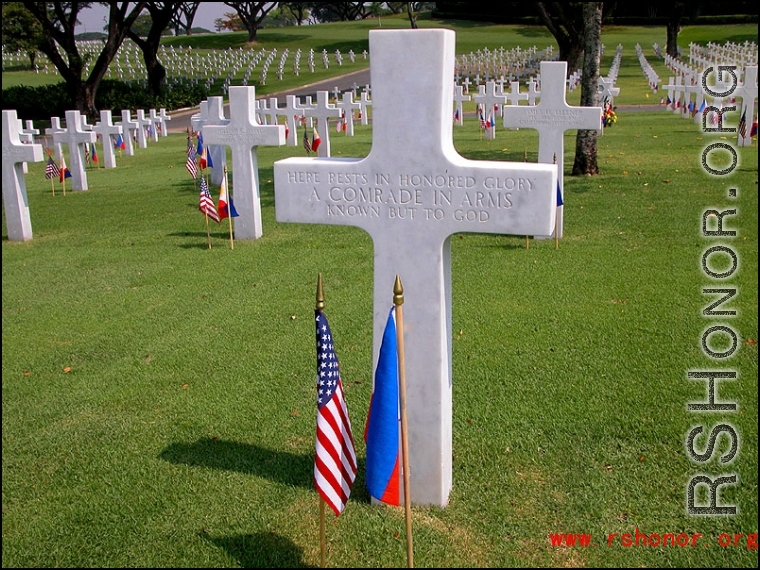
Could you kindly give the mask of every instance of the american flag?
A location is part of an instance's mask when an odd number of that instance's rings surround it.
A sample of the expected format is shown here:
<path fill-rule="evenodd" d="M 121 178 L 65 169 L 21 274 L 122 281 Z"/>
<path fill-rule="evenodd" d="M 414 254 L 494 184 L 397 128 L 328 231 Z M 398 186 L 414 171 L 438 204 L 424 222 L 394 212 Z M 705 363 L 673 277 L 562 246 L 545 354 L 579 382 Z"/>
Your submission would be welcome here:
<path fill-rule="evenodd" d="M 45 171 L 45 175 L 46 179 L 51 179 L 60 177 L 59 169 L 53 159 L 52 154 L 48 154 L 48 161 L 46 165 Z"/>
<path fill-rule="evenodd" d="M 211 197 L 205 178 L 201 177 L 200 184 L 199 210 L 219 224 L 220 219 L 212 198 Z"/>
<path fill-rule="evenodd" d="M 307 155 L 311 153 L 311 144 L 308 137 L 308 132 L 305 128 L 304 132 L 303 141 L 303 146 L 307 152 Z"/>
<path fill-rule="evenodd" d="M 197 165 L 195 160 L 195 156 L 196 152 L 194 146 L 188 146 L 187 153 L 186 168 L 193 178 L 196 179 L 198 170 Z"/>
<path fill-rule="evenodd" d="M 738 133 L 740 138 L 746 138 L 747 128 L 746 111 L 744 111 L 738 124 Z"/>
<path fill-rule="evenodd" d="M 351 427 L 341 379 L 339 362 L 334 349 L 332 334 L 326 317 L 322 311 L 315 310 L 316 330 L 317 374 L 317 415 L 316 448 L 314 471 L 315 487 L 322 498 L 333 510 L 337 516 L 344 510 L 356 476 L 357 464 Z"/>

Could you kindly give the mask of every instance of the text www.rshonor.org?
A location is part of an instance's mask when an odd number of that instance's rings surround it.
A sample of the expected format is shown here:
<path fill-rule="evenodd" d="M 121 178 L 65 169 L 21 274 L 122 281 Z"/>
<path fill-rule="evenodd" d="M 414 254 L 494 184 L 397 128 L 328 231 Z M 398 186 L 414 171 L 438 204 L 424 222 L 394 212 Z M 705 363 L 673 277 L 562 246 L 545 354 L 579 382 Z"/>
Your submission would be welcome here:
<path fill-rule="evenodd" d="M 710 546 L 714 544 L 724 548 L 731 547 L 743 547 L 749 550 L 757 550 L 757 533 L 749 534 L 737 533 L 733 534 L 725 533 L 718 535 L 714 541 L 699 533 L 642 533 L 638 528 L 632 533 L 612 533 L 605 535 L 602 544 L 607 546 L 638 547 L 681 547 Z M 599 542 L 594 542 L 592 534 L 578 533 L 553 533 L 548 536 L 552 547 L 589 547 L 598 546 Z"/>

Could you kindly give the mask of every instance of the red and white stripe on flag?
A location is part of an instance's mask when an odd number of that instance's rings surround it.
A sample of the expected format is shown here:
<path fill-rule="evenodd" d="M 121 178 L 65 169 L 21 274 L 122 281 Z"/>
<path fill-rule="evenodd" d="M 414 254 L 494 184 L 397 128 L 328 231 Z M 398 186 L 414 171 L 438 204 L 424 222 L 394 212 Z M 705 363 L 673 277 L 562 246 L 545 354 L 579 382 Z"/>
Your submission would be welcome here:
<path fill-rule="evenodd" d="M 317 371 L 317 420 L 314 477 L 315 487 L 322 498 L 338 516 L 343 511 L 348 500 L 357 473 L 357 464 L 351 427 L 340 376 L 339 363 L 334 348 L 332 336 L 326 317 L 321 311 L 316 311 Z"/>

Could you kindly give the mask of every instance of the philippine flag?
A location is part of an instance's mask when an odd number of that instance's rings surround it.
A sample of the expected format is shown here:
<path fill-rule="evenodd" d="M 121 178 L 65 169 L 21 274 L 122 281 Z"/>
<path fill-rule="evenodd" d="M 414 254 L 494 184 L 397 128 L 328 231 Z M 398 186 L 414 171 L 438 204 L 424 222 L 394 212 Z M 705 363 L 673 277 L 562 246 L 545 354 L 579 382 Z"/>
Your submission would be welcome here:
<path fill-rule="evenodd" d="M 395 314 L 391 308 L 381 344 L 364 437 L 366 444 L 366 485 L 371 496 L 384 503 L 397 506 L 401 505 L 400 494 L 400 425 L 399 382 Z"/>

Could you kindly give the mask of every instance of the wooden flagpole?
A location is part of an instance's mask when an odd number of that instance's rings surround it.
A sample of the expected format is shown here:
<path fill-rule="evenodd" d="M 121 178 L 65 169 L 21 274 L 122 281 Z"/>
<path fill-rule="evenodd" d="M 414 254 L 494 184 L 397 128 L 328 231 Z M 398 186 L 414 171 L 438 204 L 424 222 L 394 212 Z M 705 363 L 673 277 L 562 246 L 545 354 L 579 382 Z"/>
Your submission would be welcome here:
<path fill-rule="evenodd" d="M 326 560 L 325 517 L 325 501 L 320 494 L 320 561 L 322 569 L 326 567 Z M 318 273 L 318 278 L 316 296 L 316 304 L 315 306 L 317 311 L 323 311 L 325 306 L 323 290 L 322 274 Z M 226 166 L 225 168 L 225 177 L 226 175 Z"/>
<path fill-rule="evenodd" d="M 411 515 L 411 500 L 410 479 L 406 401 L 405 366 L 403 326 L 403 310 L 402 306 L 404 301 L 403 288 L 398 274 L 394 284 L 394 295 L 393 300 L 395 308 L 398 361 L 401 426 L 402 461 L 403 471 L 404 501 L 405 511 L 407 546 L 407 559 L 409 568 L 414 568 L 413 557 Z"/>
<path fill-rule="evenodd" d="M 526 244 L 526 249 L 529 249 L 530 244 L 529 237 L 528 235 L 525 236 Z M 523 161 L 526 162 L 527 162 L 527 149 L 524 149 L 524 157 Z"/>
<path fill-rule="evenodd" d="M 209 226 L 208 213 L 204 212 L 206 222 L 206 226 L 208 243 L 208 249 L 212 249 L 212 246 L 210 238 L 210 233 Z"/>
<path fill-rule="evenodd" d="M 554 228 L 555 244 L 555 250 L 558 249 L 559 244 L 558 227 L 559 205 L 555 205 L 555 224 Z M 556 166 L 557 163 L 557 157 L 555 152 L 553 157 L 553 161 Z M 556 191 L 559 192 L 559 189 Z"/>
<path fill-rule="evenodd" d="M 325 503 L 324 499 L 320 495 L 320 567 L 325 569 L 326 565 L 326 557 L 325 550 L 326 552 L 325 525 Z"/>
<path fill-rule="evenodd" d="M 228 179 L 227 168 L 225 164 L 224 169 L 224 180 L 225 186 L 227 193 L 227 214 L 229 230 L 230 249 L 234 249 L 233 231 L 232 224 L 231 205 L 230 191 L 228 183 Z"/>

